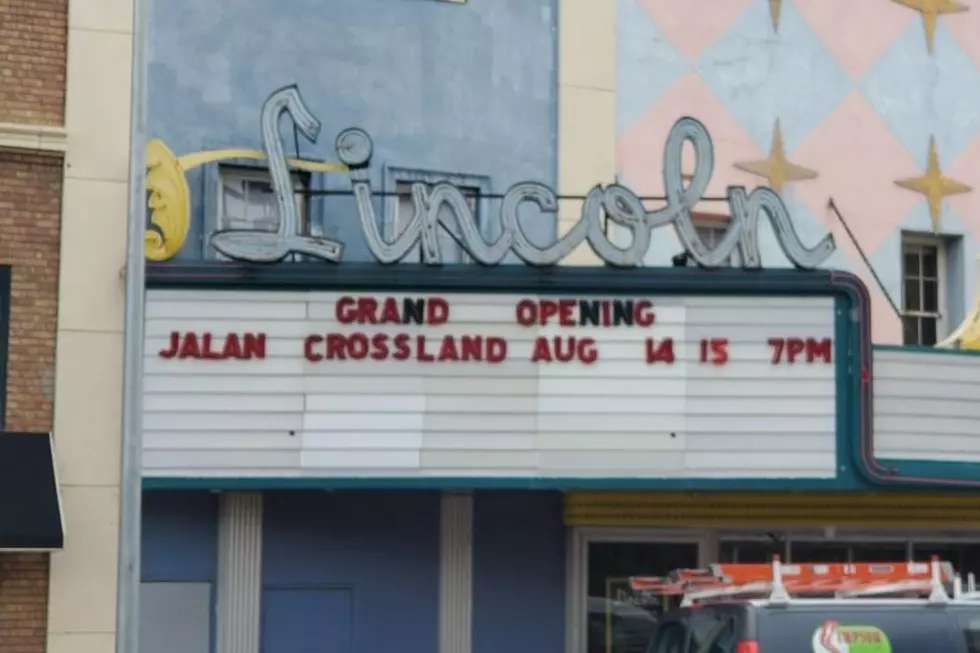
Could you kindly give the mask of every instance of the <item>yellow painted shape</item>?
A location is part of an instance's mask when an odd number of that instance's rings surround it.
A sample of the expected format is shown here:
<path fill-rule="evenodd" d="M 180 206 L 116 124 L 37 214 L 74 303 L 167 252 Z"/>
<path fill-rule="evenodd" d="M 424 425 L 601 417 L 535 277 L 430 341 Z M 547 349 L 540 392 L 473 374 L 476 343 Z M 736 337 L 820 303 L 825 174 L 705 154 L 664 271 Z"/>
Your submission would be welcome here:
<path fill-rule="evenodd" d="M 936 345 L 939 348 L 950 348 L 967 350 L 980 351 L 980 293 L 975 300 L 973 309 L 958 327 L 944 340 Z M 980 276 L 980 256 L 977 260 L 977 272 Z"/>
<path fill-rule="evenodd" d="M 898 186 L 924 195 L 927 199 L 933 231 L 938 232 L 941 227 L 942 202 L 945 197 L 951 195 L 972 192 L 972 187 L 955 180 L 943 176 L 939 163 L 934 137 L 930 137 L 928 166 L 925 173 L 919 177 L 910 178 L 894 181 Z"/>
<path fill-rule="evenodd" d="M 937 348 L 980 350 L 980 303 L 978 303 L 958 328 L 945 339 L 936 345 Z"/>
<path fill-rule="evenodd" d="M 919 12 L 922 16 L 928 51 L 932 54 L 934 47 L 934 39 L 937 22 L 940 15 L 967 11 L 969 6 L 950 0 L 894 0 L 892 1 Z"/>
<path fill-rule="evenodd" d="M 769 0 L 769 6 L 770 14 L 774 30 L 778 32 L 782 5 L 782 0 Z"/>
<path fill-rule="evenodd" d="M 774 123 L 772 142 L 768 158 L 760 161 L 738 162 L 734 164 L 736 168 L 757 176 L 767 179 L 771 188 L 778 193 L 782 192 L 786 182 L 812 179 L 818 176 L 818 172 L 790 162 L 786 157 L 779 118 Z"/>
<path fill-rule="evenodd" d="M 177 157 L 162 140 L 154 139 L 147 143 L 146 154 L 148 205 L 150 227 L 145 230 L 144 244 L 145 256 L 152 261 L 165 261 L 174 257 L 185 243 L 190 228 L 191 208 L 191 195 L 186 179 L 186 172 L 204 164 L 232 159 L 266 160 L 265 152 L 257 149 L 235 148 L 201 151 Z M 344 172 L 348 168 L 345 164 L 294 158 L 287 158 L 287 166 L 313 173 L 325 173 Z"/>
<path fill-rule="evenodd" d="M 190 192 L 186 180 L 185 171 L 173 153 L 163 141 L 155 139 L 148 142 L 146 148 L 146 181 L 150 227 L 146 229 L 144 237 L 145 257 L 153 261 L 165 261 L 173 257 L 182 247 L 189 231 L 191 208 Z"/>
<path fill-rule="evenodd" d="M 187 171 L 204 164 L 232 159 L 265 160 L 266 156 L 264 151 L 255 149 L 237 148 L 209 150 L 181 156 L 178 160 L 182 168 Z M 330 173 L 337 172 L 343 172 L 347 171 L 347 166 L 341 163 L 337 163 L 295 158 L 287 158 L 286 161 L 288 165 L 294 168 L 310 172 Z"/>
<path fill-rule="evenodd" d="M 574 526 L 718 527 L 725 526 L 749 527 L 810 526 L 834 525 L 843 526 L 905 526 L 927 527 L 980 525 L 980 495 L 898 492 L 892 493 L 830 492 L 826 493 L 666 492 L 571 492 L 565 497 L 565 523 Z"/>

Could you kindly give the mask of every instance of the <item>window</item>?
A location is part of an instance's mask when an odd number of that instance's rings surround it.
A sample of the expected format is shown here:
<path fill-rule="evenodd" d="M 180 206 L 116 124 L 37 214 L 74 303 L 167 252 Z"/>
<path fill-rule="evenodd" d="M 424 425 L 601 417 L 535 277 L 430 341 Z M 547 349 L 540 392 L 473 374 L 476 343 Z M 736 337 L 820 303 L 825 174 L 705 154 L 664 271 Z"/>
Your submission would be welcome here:
<path fill-rule="evenodd" d="M 719 562 L 758 563 L 771 562 L 773 555 L 780 555 L 785 563 L 795 563 L 902 562 L 908 560 L 923 562 L 928 561 L 935 555 L 948 562 L 966 579 L 968 573 L 980 574 L 980 544 L 975 542 L 941 541 L 936 542 L 898 537 L 892 538 L 876 538 L 869 541 L 853 533 L 845 539 L 827 540 L 809 536 L 789 536 L 789 542 L 784 538 L 724 538 L 720 543 Z"/>
<path fill-rule="evenodd" d="M 904 238 L 902 248 L 902 281 L 903 344 L 908 345 L 925 346 L 930 347 L 935 345 L 944 334 L 943 323 L 943 307 L 944 289 L 942 281 L 945 260 L 943 247 L 941 241 L 921 239 Z"/>
<path fill-rule="evenodd" d="M 650 653 L 685 653 L 687 642 L 688 630 L 683 622 L 678 621 L 667 623 L 657 632 L 656 639 L 652 641 L 651 645 L 649 649 Z"/>
<path fill-rule="evenodd" d="M 713 611 L 702 611 L 691 614 L 689 625 L 691 634 L 691 642 L 687 649 L 688 653 L 735 653 L 735 626 L 733 617 Z"/>
<path fill-rule="evenodd" d="M 724 237 L 729 227 L 727 218 L 719 217 L 706 217 L 694 216 L 694 224 L 696 232 L 704 244 L 709 250 L 713 250 Z M 734 251 L 730 259 L 721 263 L 721 267 L 728 267 L 734 265 L 736 255 Z M 689 258 L 687 263 L 691 266 L 697 266 L 693 259 Z"/>
<path fill-rule="evenodd" d="M 452 215 L 452 210 L 444 205 L 439 216 L 444 217 L 451 230 L 451 234 L 443 225 L 437 226 L 437 235 L 443 263 L 447 264 L 472 262 L 470 258 L 459 243 L 459 229 Z M 396 218 L 392 239 L 403 231 L 414 214 L 414 205 L 411 193 L 412 182 L 398 182 L 396 186 L 397 201 Z M 466 199 L 470 209 L 479 224 L 478 203 L 479 189 L 471 187 L 456 186 Z M 421 250 L 418 246 L 406 256 L 405 262 L 423 262 Z"/>
<path fill-rule="evenodd" d="M 258 230 L 275 232 L 279 224 L 279 210 L 270 175 L 267 170 L 222 166 L 220 170 L 221 189 L 219 195 L 218 219 L 217 229 Z M 294 172 L 291 176 L 296 199 L 301 233 L 309 233 L 308 204 L 303 191 L 308 189 L 307 177 Z M 216 254 L 219 259 L 226 258 L 220 254 Z"/>
<path fill-rule="evenodd" d="M 647 651 L 654 628 L 662 614 L 678 605 L 678 597 L 653 595 L 635 588 L 630 579 L 637 576 L 661 576 L 680 568 L 697 568 L 699 560 L 699 542 L 662 542 L 594 541 L 588 544 L 586 561 L 587 653 L 643 653 Z"/>
<path fill-rule="evenodd" d="M 980 619 L 973 615 L 969 614 L 964 614 L 959 617 L 959 624 L 962 630 L 968 653 L 980 653 Z"/>

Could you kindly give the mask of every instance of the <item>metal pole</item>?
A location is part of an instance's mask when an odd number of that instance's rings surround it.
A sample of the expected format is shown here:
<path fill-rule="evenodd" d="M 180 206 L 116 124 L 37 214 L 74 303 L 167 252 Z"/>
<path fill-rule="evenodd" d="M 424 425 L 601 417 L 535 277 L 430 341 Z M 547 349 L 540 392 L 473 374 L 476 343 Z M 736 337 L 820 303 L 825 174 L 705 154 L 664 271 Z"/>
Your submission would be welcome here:
<path fill-rule="evenodd" d="M 120 482 L 120 494 L 116 639 L 116 653 L 139 653 L 139 596 L 141 576 L 141 509 L 142 487 L 141 470 L 142 438 L 143 336 L 144 332 L 145 274 L 144 238 L 146 224 L 145 157 L 147 89 L 146 79 L 147 61 L 147 32 L 149 0 L 133 0 L 133 16 L 129 182 L 125 280 L 125 307 Z"/>

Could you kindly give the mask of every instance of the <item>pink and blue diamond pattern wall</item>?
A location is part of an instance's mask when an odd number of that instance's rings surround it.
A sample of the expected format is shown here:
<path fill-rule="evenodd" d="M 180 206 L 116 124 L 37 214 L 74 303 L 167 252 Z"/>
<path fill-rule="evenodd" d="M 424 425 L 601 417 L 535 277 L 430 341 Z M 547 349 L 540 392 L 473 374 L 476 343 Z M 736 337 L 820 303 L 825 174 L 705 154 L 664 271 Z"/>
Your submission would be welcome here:
<path fill-rule="evenodd" d="M 923 0 L 616 0 L 616 103 L 617 171 L 621 182 L 648 196 L 662 195 L 661 156 L 666 133 L 677 118 L 688 114 L 704 122 L 714 137 L 716 166 L 708 196 L 722 196 L 727 185 L 770 185 L 780 189 L 799 231 L 812 243 L 829 230 L 835 234 L 840 249 L 826 265 L 860 274 L 874 295 L 873 327 L 875 343 L 901 343 L 901 323 L 828 204 L 832 198 L 895 303 L 902 306 L 902 232 L 937 237 L 944 250 L 946 324 L 953 329 L 971 306 L 976 283 L 974 267 L 980 236 L 980 5 L 942 14 L 947 3 Z M 648 258 L 649 265 L 665 265 L 680 248 L 666 235 L 657 238 Z M 766 264 L 783 260 L 770 231 L 760 228 Z M 698 208 L 709 213 L 727 213 L 726 204 L 705 202 Z M 778 178 L 784 161 L 790 164 L 784 183 Z"/>

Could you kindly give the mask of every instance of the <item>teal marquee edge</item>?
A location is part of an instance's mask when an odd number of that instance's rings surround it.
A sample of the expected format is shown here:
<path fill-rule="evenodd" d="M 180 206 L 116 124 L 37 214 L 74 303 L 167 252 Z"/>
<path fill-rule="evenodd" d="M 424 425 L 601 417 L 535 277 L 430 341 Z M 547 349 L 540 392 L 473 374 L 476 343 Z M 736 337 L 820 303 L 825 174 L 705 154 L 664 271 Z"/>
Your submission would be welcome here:
<path fill-rule="evenodd" d="M 885 483 L 899 483 L 905 485 L 920 485 L 938 486 L 950 489 L 962 488 L 966 490 L 980 487 L 980 464 L 967 462 L 918 461 L 914 460 L 876 459 L 877 464 L 888 473 Z M 879 345 L 873 347 L 874 351 L 887 351 L 907 353 L 912 356 L 923 355 L 957 356 L 977 359 L 978 374 L 980 371 L 980 351 L 919 347 Z"/>
<path fill-rule="evenodd" d="M 293 291 L 518 293 L 626 295 L 630 294 L 669 295 L 715 294 L 730 295 L 834 296 L 835 300 L 835 360 L 837 368 L 837 475 L 826 479 L 707 479 L 567 478 L 309 478 L 303 477 L 237 478 L 145 477 L 145 489 L 300 489 L 381 488 L 620 489 L 854 490 L 879 485 L 927 486 L 958 486 L 948 467 L 966 464 L 901 462 L 902 467 L 873 458 L 872 353 L 870 330 L 870 296 L 860 279 L 847 273 L 785 269 L 742 269 L 569 267 L 533 268 L 517 265 L 495 267 L 353 264 L 330 266 L 315 262 L 270 265 L 212 262 L 208 263 L 154 263 L 147 266 L 147 287 L 153 289 L 263 290 Z M 973 465 L 976 482 L 980 486 L 980 467 Z"/>

